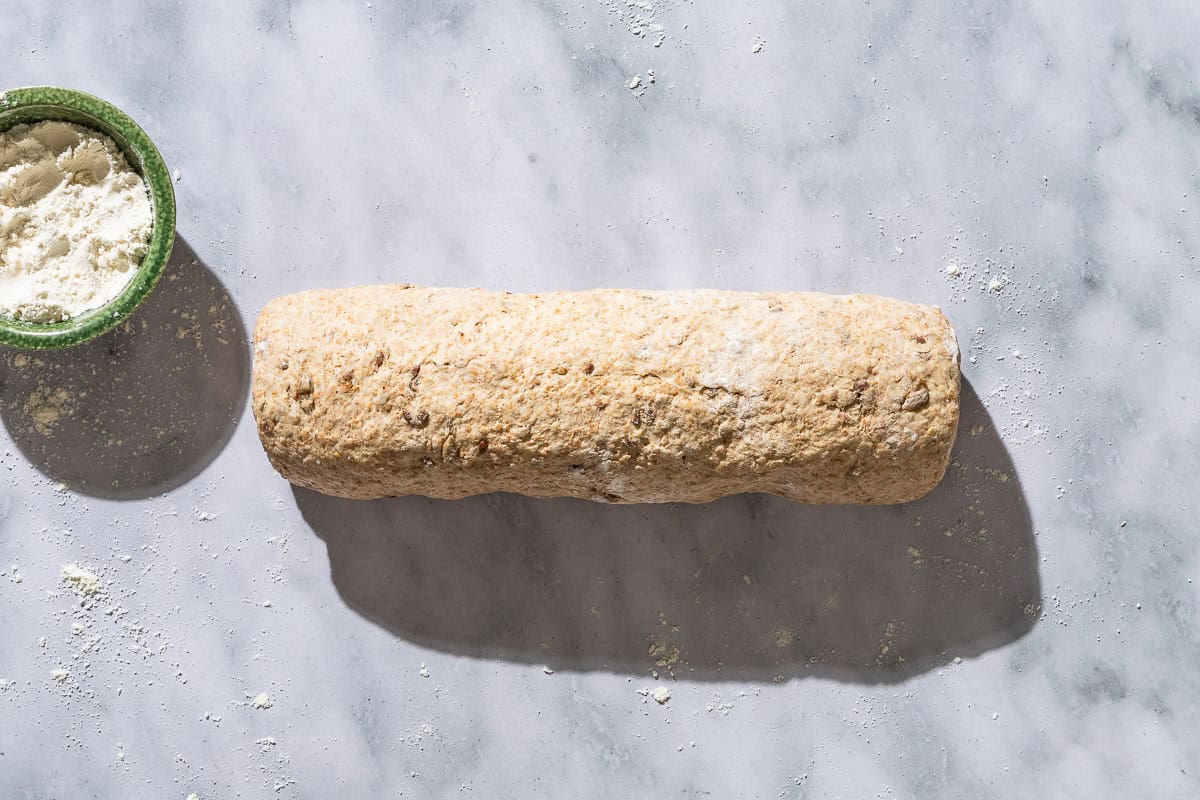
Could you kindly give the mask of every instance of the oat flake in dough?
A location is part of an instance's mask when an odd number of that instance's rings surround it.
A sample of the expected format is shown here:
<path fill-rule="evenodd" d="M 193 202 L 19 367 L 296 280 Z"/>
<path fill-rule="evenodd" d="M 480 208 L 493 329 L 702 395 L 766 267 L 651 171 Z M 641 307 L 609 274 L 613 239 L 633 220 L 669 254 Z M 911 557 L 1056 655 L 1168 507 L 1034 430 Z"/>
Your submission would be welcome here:
<path fill-rule="evenodd" d="M 118 295 L 133 277 L 145 253 L 152 226 L 151 204 L 145 184 L 110 138 L 90 129 L 66 122 L 50 121 L 0 131 L 0 315 L 36 322 L 52 322 L 70 318 L 104 304 Z"/>

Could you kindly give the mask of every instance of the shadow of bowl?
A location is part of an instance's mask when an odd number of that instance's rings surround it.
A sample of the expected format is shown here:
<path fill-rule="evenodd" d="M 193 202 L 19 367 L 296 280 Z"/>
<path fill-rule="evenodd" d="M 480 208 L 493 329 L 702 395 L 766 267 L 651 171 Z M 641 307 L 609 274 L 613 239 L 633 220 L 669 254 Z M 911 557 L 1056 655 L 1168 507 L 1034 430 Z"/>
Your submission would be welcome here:
<path fill-rule="evenodd" d="M 16 446 L 42 473 L 80 493 L 107 498 L 139 498 L 161 493 L 192 479 L 225 447 L 244 408 L 249 379 L 249 355 L 246 334 L 236 306 L 216 276 L 202 264 L 183 239 L 177 236 L 169 263 L 157 288 L 133 316 L 103 336 L 69 349 L 34 352 L 0 349 L 0 418 Z"/>
<path fill-rule="evenodd" d="M 560 670 L 602 670 L 639 674 L 654 670 L 696 680 L 779 680 L 806 675 L 862 682 L 891 682 L 1013 641 L 1032 628 L 1040 606 L 1040 588 L 1030 520 L 1018 479 L 990 418 L 969 385 L 963 385 L 961 434 L 947 476 L 930 495 L 902 507 L 804 506 L 766 495 L 739 495 L 707 504 L 608 506 L 570 499 L 543 500 L 496 493 L 453 502 L 411 497 L 366 502 L 337 499 L 294 488 L 295 498 L 306 521 L 327 544 L 334 584 L 348 606 L 408 641 L 458 654 L 545 664 Z"/>

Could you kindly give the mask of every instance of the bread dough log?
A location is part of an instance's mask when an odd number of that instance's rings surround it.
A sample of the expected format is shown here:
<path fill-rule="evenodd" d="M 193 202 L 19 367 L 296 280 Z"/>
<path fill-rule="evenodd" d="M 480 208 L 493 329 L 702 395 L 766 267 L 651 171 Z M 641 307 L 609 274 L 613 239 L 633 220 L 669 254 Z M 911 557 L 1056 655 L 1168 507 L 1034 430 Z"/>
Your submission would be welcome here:
<path fill-rule="evenodd" d="M 765 492 L 811 503 L 895 503 L 916 499 L 936 485 L 946 468 L 959 417 L 959 353 L 952 326 L 937 308 L 866 295 L 614 290 L 528 294 L 404 286 L 371 286 L 290 294 L 268 303 L 256 322 L 252 401 L 261 441 L 274 468 L 294 484 L 349 499 L 413 494 L 452 499 L 496 490 L 538 496 L 569 496 L 611 502 L 703 502 L 738 492 Z"/>

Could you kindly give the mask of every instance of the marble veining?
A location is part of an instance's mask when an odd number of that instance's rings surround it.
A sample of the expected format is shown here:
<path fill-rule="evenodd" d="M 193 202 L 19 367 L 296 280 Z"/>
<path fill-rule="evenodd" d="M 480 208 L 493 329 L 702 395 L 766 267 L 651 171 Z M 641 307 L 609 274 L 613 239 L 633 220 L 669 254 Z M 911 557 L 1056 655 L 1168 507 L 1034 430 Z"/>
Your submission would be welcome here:
<path fill-rule="evenodd" d="M 0 351 L 0 797 L 560 797 L 1191 797 L 1200 794 L 1198 581 L 1195 492 L 1199 438 L 1200 75 L 1194 45 L 1200 9 L 1188 1 L 1154 4 L 897 2 L 814 4 L 767 2 L 308 3 L 277 0 L 166 5 L 125 0 L 85 7 L 0 0 L 0 88 L 49 83 L 90 91 L 122 107 L 148 131 L 177 175 L 178 239 L 165 282 L 128 327 L 76 350 L 37 355 Z M 292 489 L 268 468 L 245 405 L 249 334 L 258 307 L 283 291 L 373 282 L 473 285 L 516 291 L 614 286 L 867 291 L 941 305 L 958 329 L 966 386 L 963 424 L 947 481 L 925 499 L 899 508 L 806 508 L 755 495 L 696 506 L 617 507 L 496 495 L 449 503 L 413 498 L 355 505 Z M 95 570 L 103 593 L 82 598 L 60 579 L 67 563 Z"/>

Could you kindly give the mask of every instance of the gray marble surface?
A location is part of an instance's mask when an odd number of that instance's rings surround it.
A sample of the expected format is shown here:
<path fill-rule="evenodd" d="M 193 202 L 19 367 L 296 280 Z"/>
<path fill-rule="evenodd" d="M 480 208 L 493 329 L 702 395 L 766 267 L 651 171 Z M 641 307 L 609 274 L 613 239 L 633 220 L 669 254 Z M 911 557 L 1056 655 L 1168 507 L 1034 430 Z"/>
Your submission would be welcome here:
<path fill-rule="evenodd" d="M 1194 797 L 1200 794 L 1200 571 L 1195 534 L 1200 356 L 1200 65 L 1194 52 L 1200 9 L 1193 3 L 703 3 L 672 0 L 542 3 L 111 2 L 81 5 L 0 1 L 0 78 L 8 87 L 47 83 L 89 90 L 121 106 L 147 129 L 178 176 L 179 236 L 169 276 L 131 326 L 79 350 L 33 357 L 0 353 L 0 797 L 9 798 L 644 797 Z M 265 462 L 246 406 L 247 334 L 262 303 L 288 290 L 383 281 L 483 286 L 514 291 L 611 286 L 867 291 L 942 305 L 959 330 L 969 388 L 954 465 L 931 496 L 900 508 L 806 508 L 755 495 L 699 506 L 615 507 L 494 495 L 453 503 L 411 498 L 359 505 L 292 490 Z M 60 578 L 66 563 L 94 570 L 103 593 L 82 601 Z M 664 686 L 672 695 L 663 705 L 638 692 Z"/>

